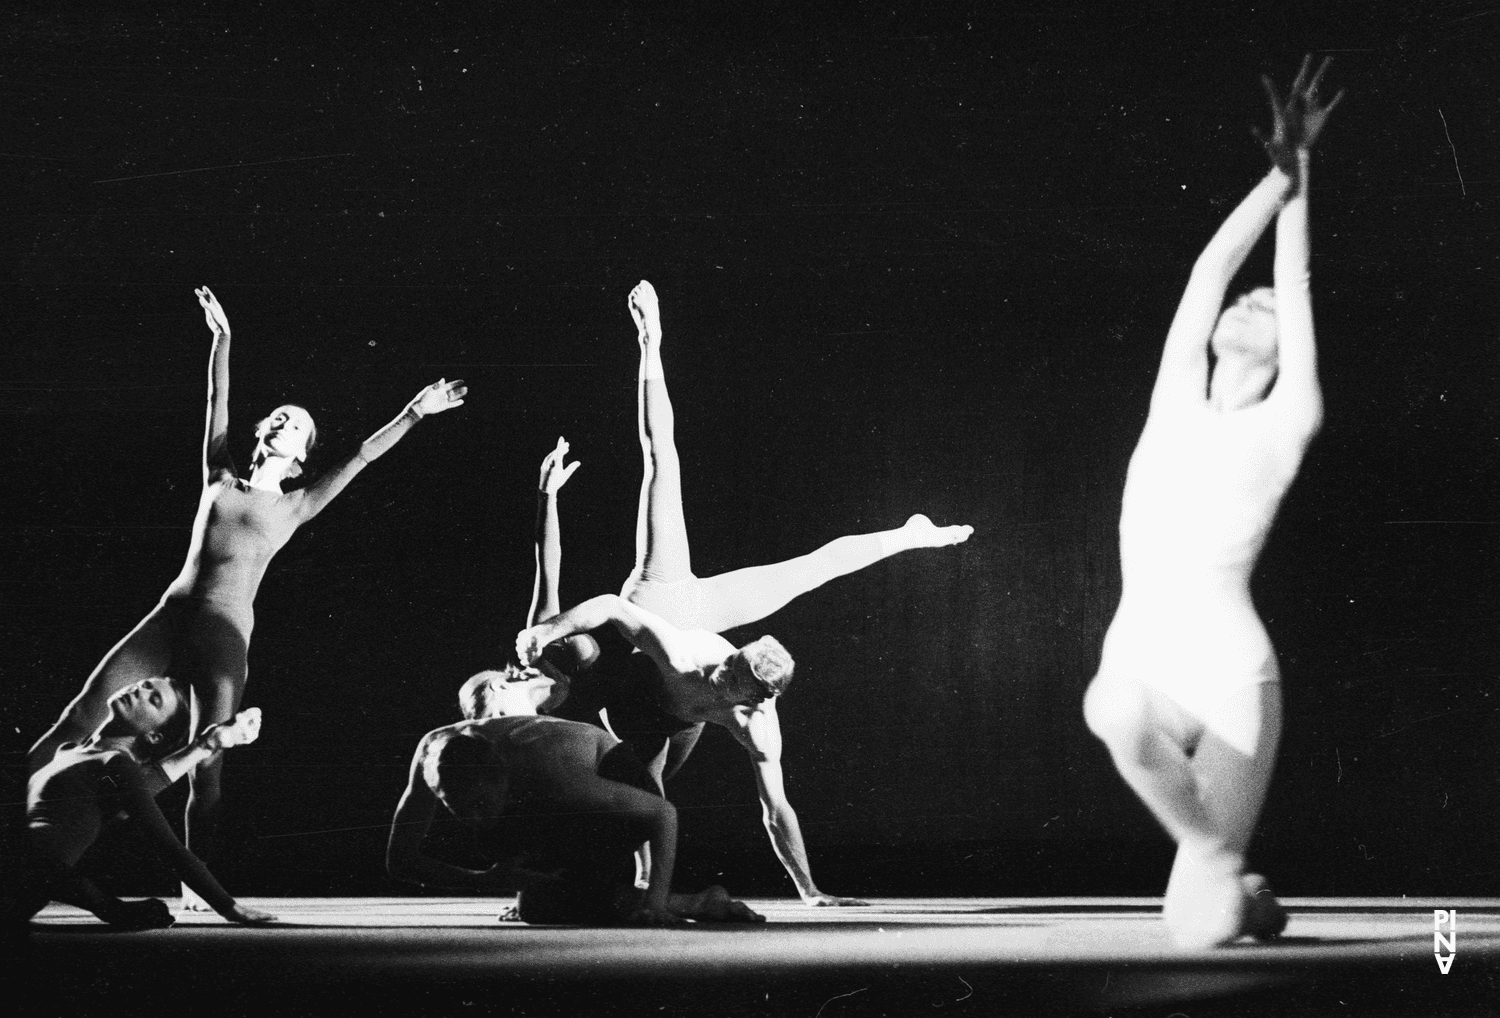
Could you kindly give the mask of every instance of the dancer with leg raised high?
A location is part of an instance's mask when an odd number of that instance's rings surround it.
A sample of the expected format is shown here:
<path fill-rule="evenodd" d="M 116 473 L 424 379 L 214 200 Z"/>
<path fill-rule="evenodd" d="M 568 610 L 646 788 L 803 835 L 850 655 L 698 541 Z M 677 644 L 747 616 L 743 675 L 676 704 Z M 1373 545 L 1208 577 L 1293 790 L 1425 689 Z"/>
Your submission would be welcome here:
<path fill-rule="evenodd" d="M 258 423 L 249 479 L 240 478 L 229 452 L 228 417 L 230 329 L 224 309 L 207 287 L 195 290 L 213 336 L 203 460 L 203 485 L 186 563 L 157 606 L 105 656 L 59 719 L 28 753 L 28 773 L 45 768 L 63 742 L 82 742 L 108 715 L 110 697 L 140 680 L 172 676 L 191 689 L 191 729 L 195 734 L 235 716 L 247 679 L 247 652 L 254 620 L 253 601 L 269 562 L 300 526 L 318 514 L 363 468 L 389 450 L 423 417 L 460 406 L 467 390 L 462 381 L 441 380 L 423 389 L 394 420 L 371 436 L 353 453 L 305 488 L 283 493 L 282 481 L 297 477 L 316 436 L 313 420 L 305 408 L 282 405 Z M 215 754 L 191 771 L 187 818 L 188 845 L 206 857 L 220 795 L 221 756 Z M 204 907 L 184 888 L 190 907 Z"/>
<path fill-rule="evenodd" d="M 792 658 L 777 640 L 766 635 L 738 650 L 716 633 L 763 619 L 804 593 L 905 550 L 961 544 L 973 531 L 969 526 L 938 527 L 919 514 L 898 529 L 839 538 L 803 557 L 706 577 L 694 576 L 683 510 L 680 465 L 674 437 L 675 423 L 661 356 L 662 332 L 657 294 L 644 280 L 629 294 L 629 307 L 637 325 L 641 355 L 638 382 L 638 422 L 645 466 L 637 522 L 637 562 L 619 597 L 598 597 L 522 633 L 517 639 L 523 665 L 550 643 L 610 623 L 642 652 L 601 680 L 610 727 L 637 751 L 659 783 L 672 775 L 691 751 L 707 721 L 726 727 L 752 756 L 764 822 L 774 848 L 805 903 L 812 905 L 863 904 L 821 892 L 813 881 L 798 818 L 786 796 L 780 759 L 782 740 L 775 699 L 792 677 Z"/>
<path fill-rule="evenodd" d="M 1264 140 L 1273 168 L 1230 215 L 1198 258 L 1168 334 L 1148 418 L 1127 473 L 1119 527 L 1123 593 L 1083 708 L 1090 728 L 1105 742 L 1120 773 L 1179 845 L 1162 913 L 1174 939 L 1185 948 L 1223 944 L 1245 933 L 1267 939 L 1284 929 L 1285 915 L 1262 876 L 1245 873 L 1245 851 L 1266 794 L 1282 723 L 1276 655 L 1250 598 L 1249 579 L 1274 517 L 1322 420 L 1309 288 L 1308 221 L 1310 150 L 1340 96 L 1320 106 L 1317 89 L 1327 60 L 1309 80 L 1306 59 L 1283 105 L 1268 78 L 1275 133 Z M 1220 311 L 1230 281 L 1273 218 L 1277 223 L 1273 289 L 1257 288 Z"/>

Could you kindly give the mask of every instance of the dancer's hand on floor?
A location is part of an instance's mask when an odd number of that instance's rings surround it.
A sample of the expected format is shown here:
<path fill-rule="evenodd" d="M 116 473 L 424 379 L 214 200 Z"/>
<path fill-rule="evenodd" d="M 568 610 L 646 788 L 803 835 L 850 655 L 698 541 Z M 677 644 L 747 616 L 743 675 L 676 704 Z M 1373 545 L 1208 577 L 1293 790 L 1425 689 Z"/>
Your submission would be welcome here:
<path fill-rule="evenodd" d="M 549 495 L 555 495 L 581 464 L 579 460 L 564 466 L 564 460 L 570 448 L 566 439 L 560 436 L 556 447 L 542 460 L 539 484 L 539 490 Z"/>
<path fill-rule="evenodd" d="M 870 903 L 864 900 L 850 897 L 841 897 L 827 894 L 817 891 L 814 895 L 804 898 L 804 904 L 813 907 L 868 907 Z"/>
<path fill-rule="evenodd" d="M 223 917 L 229 921 L 241 925 L 266 925 L 277 921 L 277 916 L 238 903 Z"/>

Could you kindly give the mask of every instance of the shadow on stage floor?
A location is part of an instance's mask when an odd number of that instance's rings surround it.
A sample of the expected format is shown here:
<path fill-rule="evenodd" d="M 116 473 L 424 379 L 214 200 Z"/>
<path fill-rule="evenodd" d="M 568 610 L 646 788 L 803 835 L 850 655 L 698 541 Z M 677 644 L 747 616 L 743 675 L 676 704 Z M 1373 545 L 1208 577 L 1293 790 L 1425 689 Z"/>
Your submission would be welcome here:
<path fill-rule="evenodd" d="M 13 946 L 32 1002 L 25 1014 L 158 1014 L 204 1010 L 217 1016 L 277 1014 L 562 1015 L 598 1014 L 803 1015 L 815 1018 L 867 1015 L 1120 1013 L 1210 1015 L 1358 1014 L 1469 1015 L 1492 1009 L 1500 997 L 1500 899 L 1290 899 L 1288 934 L 1272 945 L 1243 944 L 1207 952 L 1176 951 L 1164 936 L 1154 899 L 883 899 L 867 909 L 810 910 L 788 901 L 752 901 L 769 919 L 764 925 L 615 930 L 525 926 L 496 920 L 509 901 L 467 898 L 248 899 L 282 919 L 275 928 L 245 929 L 194 916 L 165 931 L 111 933 L 85 913 L 53 905 L 33 923 L 29 937 Z M 1433 956 L 1433 908 L 1458 909 L 1457 957 L 1445 976 Z"/>

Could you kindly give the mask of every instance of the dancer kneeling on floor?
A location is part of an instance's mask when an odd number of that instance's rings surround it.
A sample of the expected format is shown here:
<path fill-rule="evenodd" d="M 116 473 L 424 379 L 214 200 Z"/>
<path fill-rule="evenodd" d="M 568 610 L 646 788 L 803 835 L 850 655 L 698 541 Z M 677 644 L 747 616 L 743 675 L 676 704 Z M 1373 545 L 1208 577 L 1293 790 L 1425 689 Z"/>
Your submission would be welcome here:
<path fill-rule="evenodd" d="M 519 889 L 518 916 L 528 923 L 599 925 L 672 925 L 687 919 L 755 922 L 762 918 L 716 885 L 697 894 L 670 893 L 677 841 L 676 809 L 657 794 L 647 770 L 618 739 L 596 726 L 536 714 L 552 691 L 553 679 L 534 668 L 510 668 L 473 677 L 465 686 L 482 686 L 489 716 L 440 728 L 423 737 L 412 760 L 408 782 L 392 821 L 386 864 L 391 876 L 419 884 L 500 894 Z M 487 869 L 473 870 L 437 859 L 423 852 L 423 843 L 440 806 L 482 835 L 499 860 Z M 650 844 L 651 868 L 645 889 L 634 887 L 634 853 L 643 841 Z"/>
<path fill-rule="evenodd" d="M 1220 228 L 1198 259 L 1168 335 L 1145 427 L 1128 468 L 1119 527 L 1123 597 L 1105 640 L 1100 668 L 1084 699 L 1086 722 L 1109 748 L 1117 770 L 1179 844 L 1162 911 L 1174 939 L 1184 947 L 1208 947 L 1248 934 L 1269 939 L 1285 928 L 1285 915 L 1262 877 L 1245 873 L 1245 851 L 1265 797 L 1281 728 L 1281 698 L 1276 655 L 1250 598 L 1249 578 L 1277 511 L 1322 420 L 1308 282 L 1309 151 L 1337 100 L 1319 107 L 1317 90 L 1323 67 L 1308 81 L 1306 60 L 1283 106 L 1269 81 L 1276 131 L 1265 143 L 1275 165 Z M 1219 312 L 1230 281 L 1273 217 L 1277 220 L 1273 289 L 1256 289 Z"/>
<path fill-rule="evenodd" d="M 47 765 L 29 777 L 27 819 L 19 871 L 6 874 L 14 890 L 11 921 L 24 923 L 51 900 L 83 907 L 114 927 L 130 929 L 161 928 L 175 922 L 167 906 L 157 898 L 126 902 L 106 892 L 76 870 L 78 862 L 111 821 L 123 817 L 142 823 L 156 849 L 169 860 L 179 879 L 227 920 L 241 925 L 271 922 L 276 917 L 239 904 L 224 890 L 204 864 L 179 841 L 155 802 L 155 795 L 195 767 L 212 760 L 226 748 L 248 744 L 259 735 L 260 709 L 243 710 L 231 721 L 213 726 L 184 749 L 171 753 L 185 738 L 188 728 L 187 692 L 180 684 L 157 677 L 130 684 L 108 700 L 108 717 L 81 743 L 63 743 Z"/>

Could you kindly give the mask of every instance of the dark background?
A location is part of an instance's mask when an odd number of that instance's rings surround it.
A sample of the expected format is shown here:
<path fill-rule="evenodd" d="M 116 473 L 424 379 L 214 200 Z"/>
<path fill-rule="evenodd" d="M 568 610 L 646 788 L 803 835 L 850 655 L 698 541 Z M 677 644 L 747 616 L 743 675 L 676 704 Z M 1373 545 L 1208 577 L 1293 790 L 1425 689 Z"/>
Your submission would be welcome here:
<path fill-rule="evenodd" d="M 1161 342 L 1195 254 L 1265 166 L 1248 126 L 1268 120 L 1258 74 L 1289 80 L 1303 51 L 1337 55 L 1327 82 L 1349 87 L 1314 167 L 1313 278 L 1328 420 L 1285 504 L 1253 586 L 1285 671 L 1286 734 L 1253 856 L 1285 894 L 1494 894 L 1497 886 L 1497 410 L 1497 10 L 1481 4 L 1165 7 L 1100 15 L 1066 4 L 871 7 L 840 15 L 741 4 L 685 20 L 624 3 L 587 19 L 520 4 L 472 17 L 441 3 L 318 13 L 182 4 L 120 19 L 27 5 L 3 16 L 0 410 L 6 488 L 0 702 L 13 763 L 180 570 L 197 499 L 208 334 L 191 288 L 213 286 L 234 325 L 232 432 L 243 465 L 258 417 L 285 400 L 307 405 L 319 423 L 324 466 L 392 417 L 428 381 L 463 376 L 473 389 L 465 408 L 424 423 L 278 555 L 259 594 L 247 703 L 265 708 L 264 736 L 227 766 L 234 850 L 220 874 L 236 893 L 382 893 L 385 830 L 418 736 L 458 717 L 453 694 L 467 674 L 503 661 L 530 599 L 535 468 L 560 433 L 585 464 L 562 493 L 565 603 L 618 588 L 631 566 L 639 464 L 634 417 L 637 348 L 624 297 L 644 277 L 660 292 L 696 570 L 702 575 L 803 553 L 840 534 L 896 527 L 913 511 L 977 529 L 963 548 L 904 555 L 806 596 L 765 623 L 798 657 L 798 680 L 784 698 L 785 766 L 821 887 L 850 895 L 1160 893 L 1171 848 L 1083 726 L 1079 705 L 1119 591 L 1115 528 L 1125 465 L 1143 422 Z M 715 730 L 670 790 L 684 813 L 683 883 L 717 877 L 742 894 L 792 893 L 766 842 L 744 753 Z M 128 836 L 95 854 L 127 890 L 144 891 Z M 1246 266 L 1244 287 L 1269 280 L 1269 242 Z"/>

